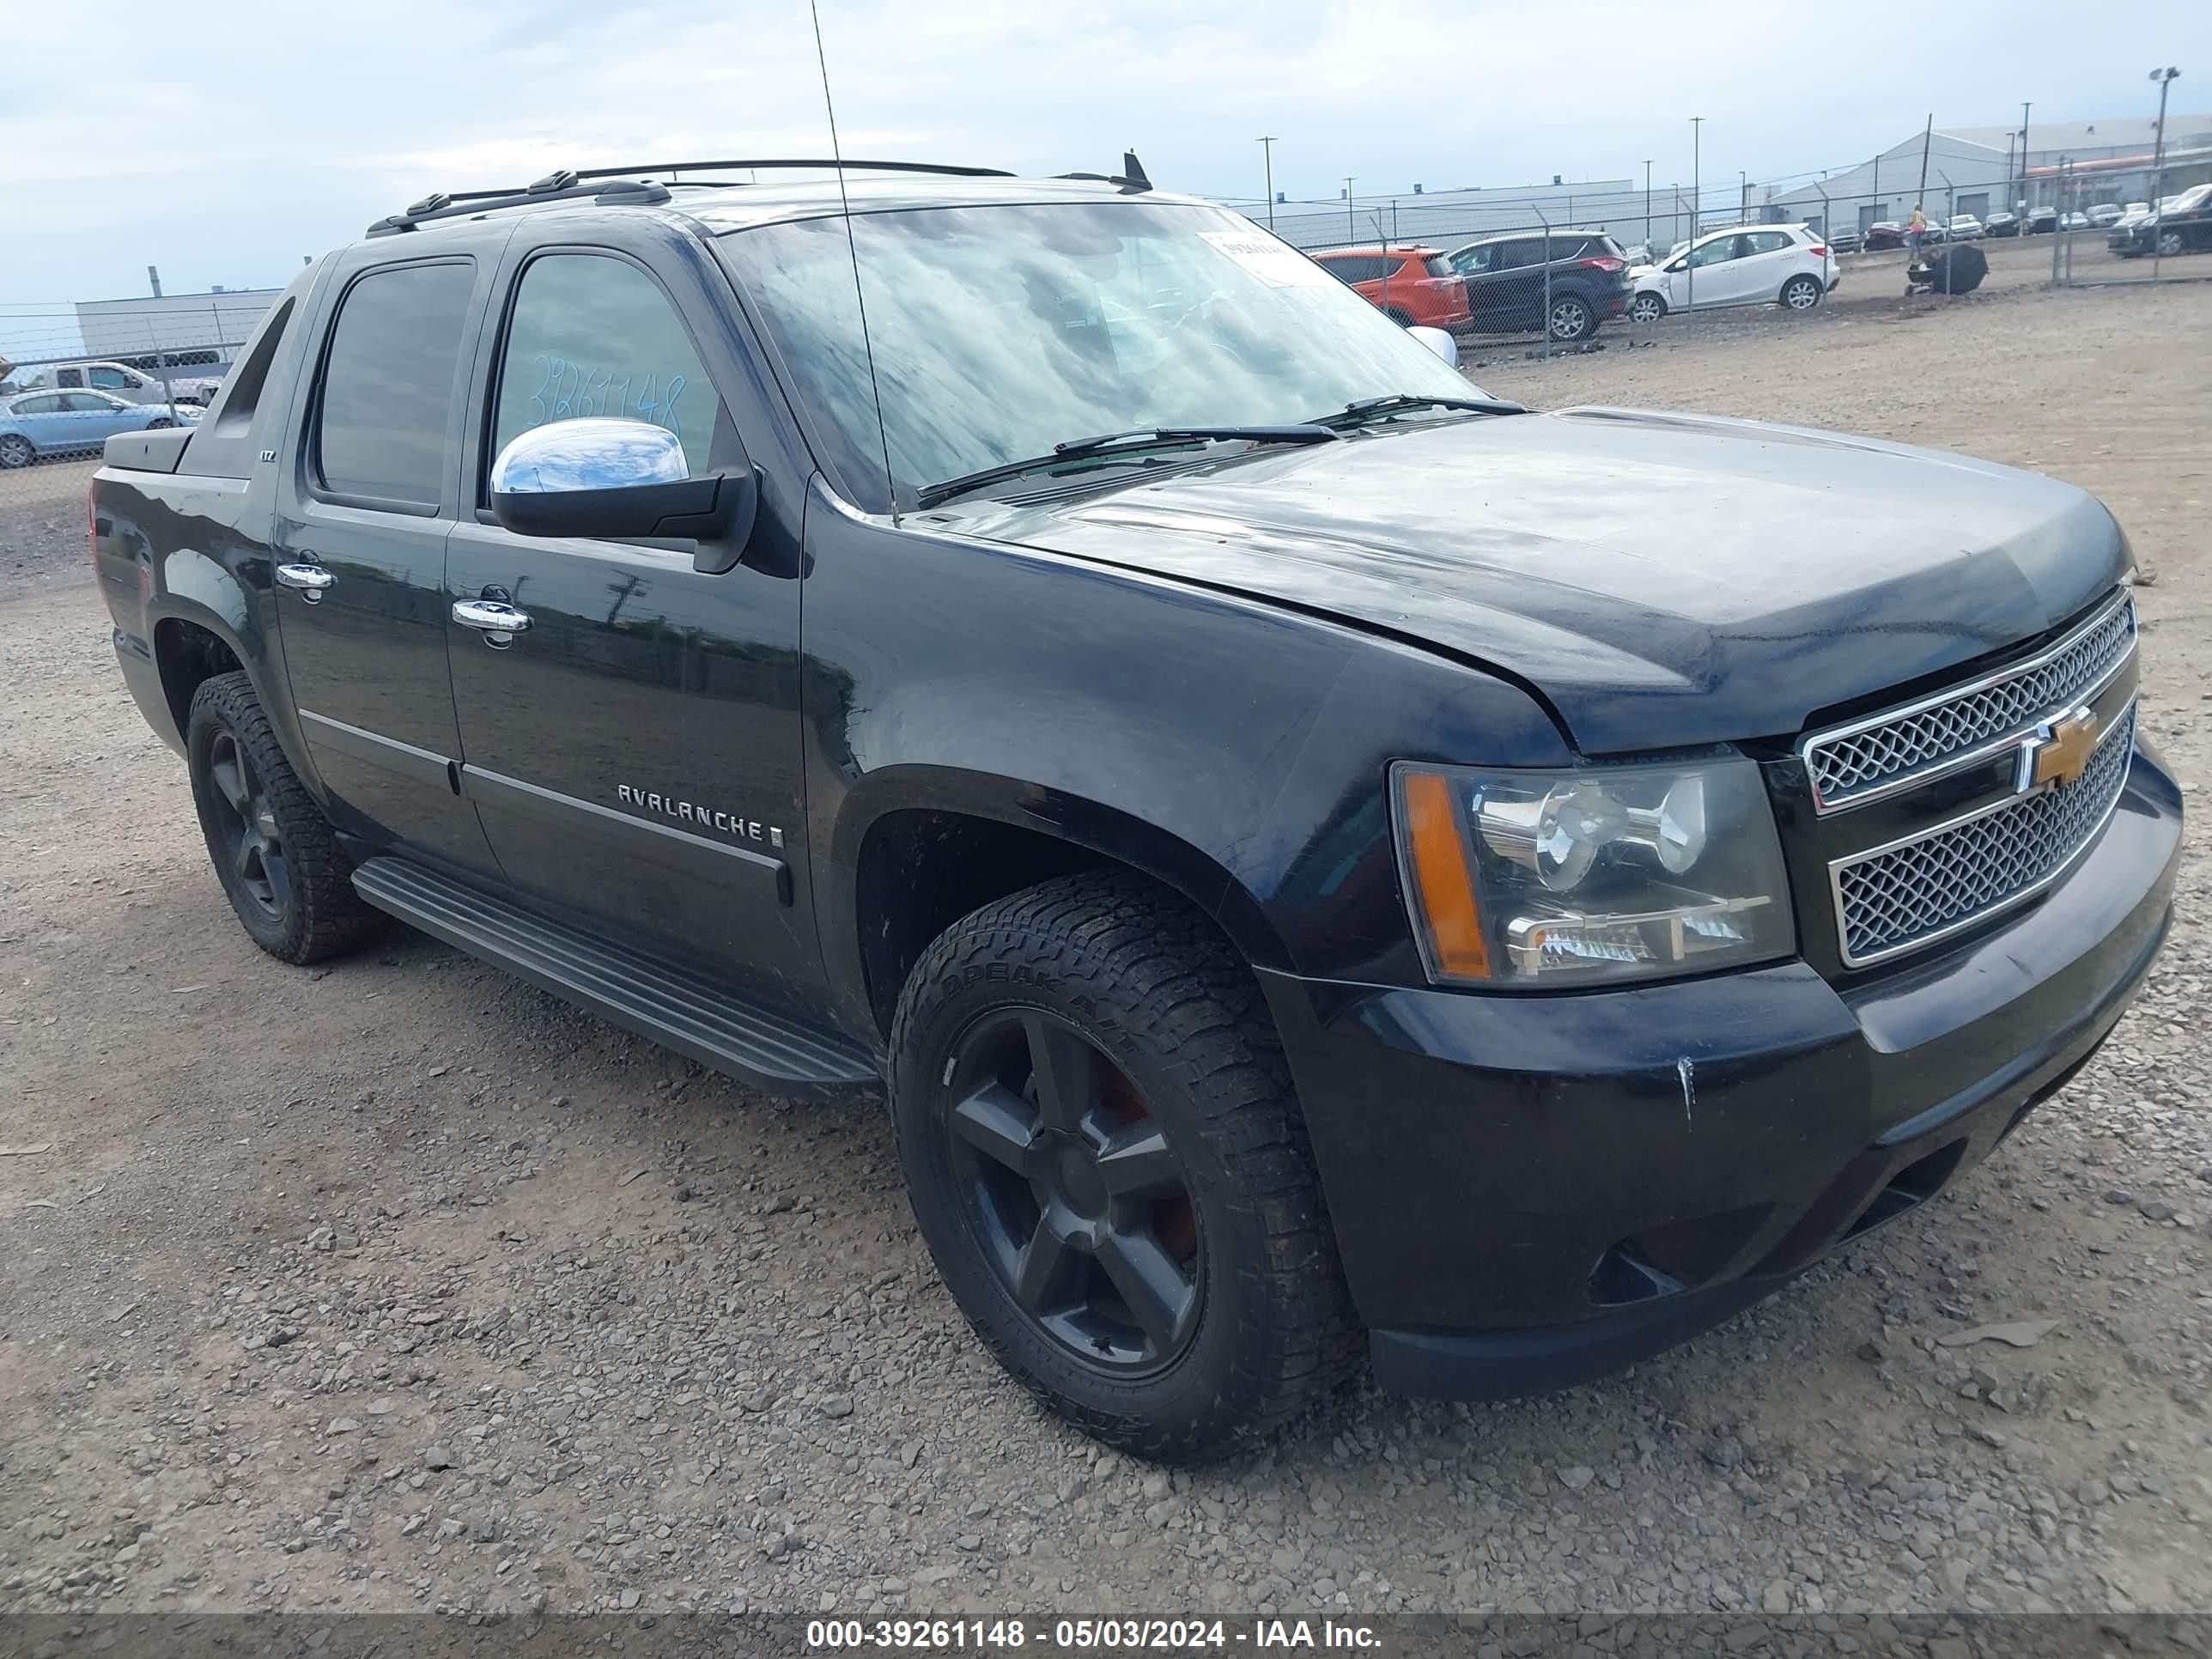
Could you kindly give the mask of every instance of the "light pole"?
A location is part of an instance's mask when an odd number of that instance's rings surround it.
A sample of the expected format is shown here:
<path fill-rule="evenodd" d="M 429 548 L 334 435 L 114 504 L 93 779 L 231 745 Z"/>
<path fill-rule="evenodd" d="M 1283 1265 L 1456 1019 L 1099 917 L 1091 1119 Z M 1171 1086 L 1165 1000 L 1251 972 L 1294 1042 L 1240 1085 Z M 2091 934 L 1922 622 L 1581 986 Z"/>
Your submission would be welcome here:
<path fill-rule="evenodd" d="M 2028 179 L 2027 145 L 2031 103 L 2024 100 L 2022 124 L 2021 133 L 2020 172 L 2021 198 L 2026 203 Z"/>
<path fill-rule="evenodd" d="M 1739 219 L 1740 222 L 1748 222 L 1747 198 L 1747 175 L 1744 171 L 1740 169 L 1740 196 Z"/>
<path fill-rule="evenodd" d="M 1274 193 L 1272 184 L 1272 144 L 1274 140 L 1273 136 L 1263 136 L 1257 139 L 1263 148 L 1268 227 L 1272 232 L 1274 228 Z"/>
<path fill-rule="evenodd" d="M 1693 311 L 1697 243 L 1701 227 L 1701 125 L 1703 118 L 1691 118 L 1693 134 L 1693 181 L 1691 207 L 1691 230 L 1690 245 L 1686 253 L 1686 309 Z"/>
<path fill-rule="evenodd" d="M 2181 72 L 2177 67 L 2166 67 L 2152 70 L 2148 77 L 2160 86 L 2160 101 L 2154 145 L 2153 177 L 2150 200 L 2153 210 L 2152 230 L 2154 260 L 2153 275 L 2155 281 L 2161 256 L 2159 252 L 2164 234 L 2158 223 L 2158 211 L 2163 183 L 2163 157 L 2164 128 L 2168 94 L 2172 81 L 2178 78 Z"/>
<path fill-rule="evenodd" d="M 1353 176 L 1346 176 L 1344 180 L 1347 206 L 1347 222 L 1348 240 L 1357 241 L 1356 223 L 1353 212 L 1354 200 L 1352 189 L 1355 180 Z"/>
<path fill-rule="evenodd" d="M 1652 177 L 1651 173 L 1652 161 L 1647 157 L 1644 164 L 1646 169 L 1645 236 L 1644 240 L 1647 252 L 1650 252 L 1652 231 L 1651 227 Z"/>

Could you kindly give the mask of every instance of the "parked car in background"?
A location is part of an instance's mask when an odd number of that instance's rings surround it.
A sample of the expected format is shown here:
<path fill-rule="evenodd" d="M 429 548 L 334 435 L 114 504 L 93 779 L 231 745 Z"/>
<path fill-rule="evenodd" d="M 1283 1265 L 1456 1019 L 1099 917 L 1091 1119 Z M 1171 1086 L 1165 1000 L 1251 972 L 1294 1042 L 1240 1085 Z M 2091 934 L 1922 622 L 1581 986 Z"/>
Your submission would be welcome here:
<path fill-rule="evenodd" d="M 2022 222 L 2011 212 L 2000 210 L 1990 214 L 1983 222 L 1983 234 L 1990 238 L 2014 237 L 2021 234 Z"/>
<path fill-rule="evenodd" d="M 2125 258 L 2138 258 L 2154 253 L 2164 257 L 2212 248 L 2212 182 L 2162 199 L 2156 212 L 2144 218 L 2115 227 L 2107 239 L 2110 250 Z"/>
<path fill-rule="evenodd" d="M 123 363 L 103 360 L 86 360 L 44 366 L 19 382 L 26 390 L 88 390 L 103 392 L 128 403 L 141 404 L 191 404 L 204 406 L 221 383 L 221 377 L 173 372 L 167 380 Z"/>
<path fill-rule="evenodd" d="M 1466 330 L 1469 320 L 1465 287 L 1437 249 L 1423 246 L 1332 249 L 1311 256 L 1322 267 L 1403 326 L 1431 326 L 1456 331 Z"/>
<path fill-rule="evenodd" d="M 1981 220 L 1972 214 L 1954 214 L 1949 217 L 1945 228 L 1948 240 L 1954 242 L 1979 240 L 1984 234 L 1984 227 Z"/>
<path fill-rule="evenodd" d="M 2069 211 L 2063 215 L 2062 223 L 2069 232 L 2087 230 L 2094 228 L 2094 222 L 2086 212 L 2077 210 Z"/>
<path fill-rule="evenodd" d="M 196 424 L 201 415 L 198 407 L 134 404 L 103 392 L 41 389 L 16 394 L 0 405 L 0 469 L 20 469 L 46 457 L 99 450 L 109 437 L 124 433 Z"/>
<path fill-rule="evenodd" d="M 1802 224 L 1790 226 L 1751 226 L 1707 233 L 1680 255 L 1636 276 L 1628 309 L 1631 321 L 1648 324 L 1693 304 L 1698 309 L 1773 302 L 1797 313 L 1812 310 L 1837 284 L 1840 275 L 1835 255 L 1824 240 Z"/>
<path fill-rule="evenodd" d="M 1464 280 L 1473 331 L 1509 332 L 1544 329 L 1553 340 L 1570 342 L 1588 338 L 1607 320 L 1623 315 L 1629 300 L 1631 264 L 1623 247 L 1607 233 L 1592 230 L 1554 231 L 1548 233 L 1521 233 L 1482 238 L 1454 249 L 1445 258 L 1449 268 Z"/>
<path fill-rule="evenodd" d="M 1828 246 L 1838 254 L 1861 251 L 1862 237 L 1858 231 L 1846 228 L 1836 231 L 1828 235 Z"/>
<path fill-rule="evenodd" d="M 1862 250 L 1867 252 L 1896 250 L 1905 246 L 1905 230 L 1903 225 L 1892 222 L 1875 222 L 1868 227 L 1862 236 Z"/>
<path fill-rule="evenodd" d="M 2100 228 L 2107 228 L 2117 223 L 2128 210 L 2115 203 L 2105 203 L 2090 205 L 2086 210 L 2086 216 L 2090 224 Z"/>
<path fill-rule="evenodd" d="M 2022 219 L 2023 234 L 2049 234 L 2056 231 L 2059 223 L 2059 214 L 2056 208 L 2041 208 L 2032 210 Z"/>

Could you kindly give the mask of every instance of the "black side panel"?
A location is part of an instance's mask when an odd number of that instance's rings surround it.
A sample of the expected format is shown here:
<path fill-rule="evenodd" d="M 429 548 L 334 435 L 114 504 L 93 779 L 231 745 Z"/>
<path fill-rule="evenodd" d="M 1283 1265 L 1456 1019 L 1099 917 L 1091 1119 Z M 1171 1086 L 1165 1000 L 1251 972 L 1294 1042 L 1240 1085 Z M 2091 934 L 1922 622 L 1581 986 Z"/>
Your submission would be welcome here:
<path fill-rule="evenodd" d="M 356 871 L 353 884 L 364 899 L 417 928 L 706 1066 L 772 1092 L 795 1098 L 831 1100 L 876 1091 L 882 1083 L 875 1057 L 842 1037 L 806 1027 L 739 1000 L 711 981 L 573 927 L 545 920 L 512 902 L 388 855 L 371 860 Z"/>

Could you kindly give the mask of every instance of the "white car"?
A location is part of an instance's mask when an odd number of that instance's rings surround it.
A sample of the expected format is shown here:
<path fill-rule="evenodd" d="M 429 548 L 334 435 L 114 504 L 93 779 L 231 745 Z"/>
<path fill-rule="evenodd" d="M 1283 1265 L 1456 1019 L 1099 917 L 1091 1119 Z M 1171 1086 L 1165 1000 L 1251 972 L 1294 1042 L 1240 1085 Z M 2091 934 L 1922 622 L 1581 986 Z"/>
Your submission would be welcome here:
<path fill-rule="evenodd" d="M 2086 211 L 2090 224 L 2100 228 L 2109 228 L 2118 222 L 2126 210 L 2118 203 L 2092 204 Z M 2131 204 L 2131 208 L 2139 207 L 2143 204 Z"/>
<path fill-rule="evenodd" d="M 1825 238 L 1803 224 L 1741 226 L 1705 234 L 1662 264 L 1632 271 L 1627 315 L 1632 323 L 1655 323 L 1673 310 L 1774 303 L 1797 313 L 1813 310 L 1838 283 L 1840 267 Z"/>
<path fill-rule="evenodd" d="M 1948 240 L 1954 242 L 1981 239 L 1985 228 L 1978 218 L 1970 214 L 1956 214 L 1948 218 L 1947 228 Z"/>
<path fill-rule="evenodd" d="M 2069 231 L 2087 230 L 2092 227 L 2092 220 L 2085 212 L 2077 210 L 2068 211 L 2063 216 L 2062 222 L 2064 228 Z"/>

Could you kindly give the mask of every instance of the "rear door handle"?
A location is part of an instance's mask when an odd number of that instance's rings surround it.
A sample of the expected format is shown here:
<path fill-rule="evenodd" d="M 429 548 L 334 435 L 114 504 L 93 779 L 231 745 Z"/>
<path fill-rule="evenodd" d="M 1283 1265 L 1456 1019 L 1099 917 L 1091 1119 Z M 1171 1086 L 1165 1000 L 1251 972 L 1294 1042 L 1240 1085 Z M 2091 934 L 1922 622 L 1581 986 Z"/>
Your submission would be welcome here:
<path fill-rule="evenodd" d="M 324 592 L 332 586 L 336 580 L 334 575 L 319 564 L 310 562 L 280 563 L 275 569 L 275 579 L 280 585 L 301 591 L 304 600 L 311 604 L 319 602 Z"/>

